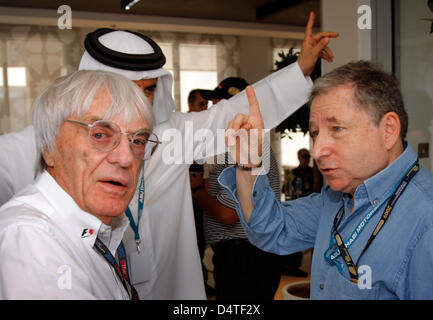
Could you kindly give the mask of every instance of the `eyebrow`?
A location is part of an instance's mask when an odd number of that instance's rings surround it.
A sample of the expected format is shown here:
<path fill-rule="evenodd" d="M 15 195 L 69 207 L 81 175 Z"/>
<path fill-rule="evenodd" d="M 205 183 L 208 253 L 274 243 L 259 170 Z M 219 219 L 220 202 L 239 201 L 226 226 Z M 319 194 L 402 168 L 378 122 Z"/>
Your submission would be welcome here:
<path fill-rule="evenodd" d="M 91 116 L 89 117 L 84 117 L 82 121 L 88 123 L 92 124 L 97 121 L 102 120 L 108 120 L 113 121 L 109 119 L 105 119 L 95 116 Z M 150 131 L 151 131 L 149 127 L 143 127 L 145 128 L 140 128 L 134 131 L 127 131 L 126 133 L 134 134 L 135 133 L 143 130 Z"/>
<path fill-rule="evenodd" d="M 327 117 L 326 120 L 329 123 L 334 124 L 338 124 L 342 123 L 342 121 L 338 119 L 334 116 L 329 116 L 331 117 Z M 318 127 L 317 126 L 315 123 L 310 121 L 309 126 L 309 131 L 311 131 L 311 128 L 314 126 Z"/>
<path fill-rule="evenodd" d="M 84 122 L 93 123 L 99 120 L 105 120 L 101 118 L 96 116 L 91 116 L 89 117 L 84 117 L 82 121 Z"/>
<path fill-rule="evenodd" d="M 326 120 L 328 122 L 335 123 L 339 123 L 342 122 L 335 117 L 336 116 L 330 116 L 332 117 L 327 117 Z"/>

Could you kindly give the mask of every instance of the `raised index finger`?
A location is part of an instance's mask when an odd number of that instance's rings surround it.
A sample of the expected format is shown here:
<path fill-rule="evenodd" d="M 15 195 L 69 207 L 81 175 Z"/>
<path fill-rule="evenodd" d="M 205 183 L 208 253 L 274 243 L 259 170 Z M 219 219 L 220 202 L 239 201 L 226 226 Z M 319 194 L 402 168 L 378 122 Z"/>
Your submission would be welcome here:
<path fill-rule="evenodd" d="M 313 11 L 311 11 L 310 14 L 305 31 L 305 37 L 310 36 L 313 34 L 313 30 L 315 15 Z"/>
<path fill-rule="evenodd" d="M 246 88 L 246 92 L 248 99 L 250 111 L 249 117 L 260 122 L 262 122 L 262 118 L 259 106 L 254 90 L 252 86 L 247 86 Z"/>

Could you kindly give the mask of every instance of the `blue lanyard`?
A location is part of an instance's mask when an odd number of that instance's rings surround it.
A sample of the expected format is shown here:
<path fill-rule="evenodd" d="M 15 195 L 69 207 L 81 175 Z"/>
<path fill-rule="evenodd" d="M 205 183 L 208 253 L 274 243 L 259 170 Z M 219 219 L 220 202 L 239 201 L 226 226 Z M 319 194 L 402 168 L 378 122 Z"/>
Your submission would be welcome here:
<path fill-rule="evenodd" d="M 128 272 L 128 264 L 125 250 L 122 242 L 121 241 L 117 249 L 117 254 L 118 252 L 120 266 L 109 250 L 99 238 L 96 238 L 95 242 L 94 247 L 105 259 L 114 269 L 118 277 L 122 283 L 126 291 L 130 294 L 131 300 L 140 300 L 137 292 L 133 285 L 131 284 L 130 279 Z"/>
<path fill-rule="evenodd" d="M 141 242 L 139 232 L 139 225 L 141 217 L 143 212 L 145 193 L 144 172 L 144 160 L 143 163 L 142 172 L 139 190 L 138 206 L 137 223 L 135 223 L 134 219 L 130 210 L 129 207 L 126 209 L 125 213 L 129 220 L 131 228 L 133 229 L 134 233 L 134 237 L 136 244 L 138 253 L 140 253 L 140 244 Z"/>
<path fill-rule="evenodd" d="M 352 234 L 346 242 L 345 240 L 345 246 L 348 250 L 356 240 L 371 219 L 377 211 L 383 204 L 387 200 L 392 196 L 390 196 L 387 198 L 369 212 L 366 215 L 361 221 L 352 233 Z M 328 255 L 326 254 L 334 247 L 335 241 L 333 234 L 333 229 L 331 230 L 329 247 L 325 252 L 324 256 L 328 263 L 332 265 L 336 265 L 341 273 L 343 269 L 343 263 L 337 260 L 336 260 L 341 254 L 339 249 L 337 248 Z M 344 210 L 344 205 L 340 210 Z"/>
<path fill-rule="evenodd" d="M 330 243 L 329 248 L 325 251 L 324 256 L 325 260 L 332 265 L 336 265 L 340 273 L 342 273 L 343 267 L 343 263 L 337 260 L 336 260 L 341 254 L 340 247 L 344 252 L 346 264 L 351 259 L 347 249 L 355 242 L 359 235 L 376 212 L 382 205 L 385 201 L 389 201 L 386 209 L 382 216 L 381 220 L 375 229 L 366 246 L 362 252 L 361 255 L 365 252 L 386 221 L 396 202 L 399 198 L 412 178 L 419 171 L 418 158 L 416 161 L 396 185 L 391 193 L 391 195 L 370 211 L 361 221 L 355 229 L 350 238 L 344 243 L 344 247 L 341 242 L 339 248 L 335 249 L 332 253 L 328 254 L 326 253 L 334 248 L 336 235 L 342 241 L 341 237 L 336 230 L 336 226 L 339 225 L 344 214 L 344 204 L 338 212 L 334 221 L 334 225 L 331 229 Z M 353 279 L 357 278 L 357 274 L 355 269 Z"/>

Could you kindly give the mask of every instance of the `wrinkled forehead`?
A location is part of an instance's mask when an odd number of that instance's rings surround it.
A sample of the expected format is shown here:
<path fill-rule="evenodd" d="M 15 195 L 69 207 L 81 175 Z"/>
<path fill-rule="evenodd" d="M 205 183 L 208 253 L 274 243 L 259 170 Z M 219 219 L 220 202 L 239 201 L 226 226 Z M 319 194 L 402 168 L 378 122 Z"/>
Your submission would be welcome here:
<path fill-rule="evenodd" d="M 130 126 L 131 125 L 139 127 L 136 129 L 149 129 L 149 123 L 138 105 L 135 105 L 132 100 L 125 103 L 120 102 L 115 99 L 107 88 L 100 88 L 95 94 L 91 103 L 86 113 L 80 117 L 88 123 L 100 120 L 111 120 L 117 122 L 121 122 L 119 124 Z"/>
<path fill-rule="evenodd" d="M 310 108 L 310 124 L 326 121 L 327 122 L 335 122 L 346 119 L 348 117 L 352 117 L 352 113 L 356 110 L 359 110 L 354 103 L 354 91 L 352 87 L 347 87 L 341 86 L 334 89 L 330 90 L 315 97 L 312 102 Z"/>

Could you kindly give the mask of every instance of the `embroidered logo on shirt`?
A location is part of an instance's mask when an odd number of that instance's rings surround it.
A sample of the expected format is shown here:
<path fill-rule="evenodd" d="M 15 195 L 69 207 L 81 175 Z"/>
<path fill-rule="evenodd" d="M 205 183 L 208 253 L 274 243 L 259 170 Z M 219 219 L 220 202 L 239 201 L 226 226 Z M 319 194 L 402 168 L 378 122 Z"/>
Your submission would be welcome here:
<path fill-rule="evenodd" d="M 92 235 L 94 233 L 93 229 L 83 229 L 83 231 L 81 235 L 82 238 L 88 237 Z"/>

